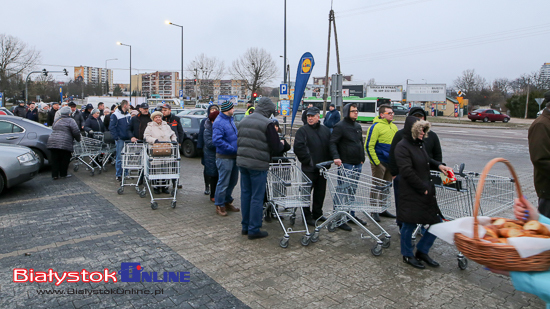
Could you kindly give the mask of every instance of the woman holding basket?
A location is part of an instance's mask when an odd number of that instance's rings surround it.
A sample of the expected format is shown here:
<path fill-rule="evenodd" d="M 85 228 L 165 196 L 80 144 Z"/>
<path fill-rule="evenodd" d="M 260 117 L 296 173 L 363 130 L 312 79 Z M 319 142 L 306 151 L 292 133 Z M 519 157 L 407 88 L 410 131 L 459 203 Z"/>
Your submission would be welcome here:
<path fill-rule="evenodd" d="M 428 156 L 423 145 L 423 138 L 428 134 L 431 123 L 409 115 L 406 119 L 404 127 L 403 138 L 397 145 L 395 149 L 395 159 L 402 178 L 399 190 L 399 207 L 397 211 L 397 220 L 403 223 L 401 230 L 401 252 L 404 262 L 416 268 L 424 269 L 425 267 L 422 261 L 432 267 L 439 267 L 438 263 L 429 257 L 428 253 L 437 237 L 426 231 L 418 243 L 416 254 L 413 253 L 412 235 L 418 224 L 435 224 L 441 222 L 442 218 L 435 196 L 435 187 L 430 176 L 430 169 L 439 170 L 445 173 L 452 169 Z"/>
<path fill-rule="evenodd" d="M 166 122 L 162 120 L 162 112 L 156 111 L 150 115 L 153 121 L 148 123 L 146 128 L 144 132 L 144 138 L 147 143 L 152 144 L 160 142 L 177 142 L 177 138 L 175 133 Z M 162 188 L 162 193 L 169 193 L 169 188 L 167 186 Z M 160 192 L 158 188 L 154 188 L 154 193 L 159 194 Z"/>

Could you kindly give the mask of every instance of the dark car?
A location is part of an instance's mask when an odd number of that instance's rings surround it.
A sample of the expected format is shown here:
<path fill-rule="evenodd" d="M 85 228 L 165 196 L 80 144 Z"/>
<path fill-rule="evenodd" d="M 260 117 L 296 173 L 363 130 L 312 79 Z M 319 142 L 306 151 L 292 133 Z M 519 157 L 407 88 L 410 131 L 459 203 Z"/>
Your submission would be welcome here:
<path fill-rule="evenodd" d="M 181 151 L 185 157 L 194 157 L 200 154 L 197 148 L 197 144 L 198 136 L 200 128 L 200 123 L 205 117 L 202 115 L 184 115 L 180 116 L 179 115 L 181 124 L 185 133 L 185 137 L 183 142 L 181 146 Z"/>
<path fill-rule="evenodd" d="M 51 155 L 50 151 L 46 147 L 48 139 L 52 131 L 52 129 L 41 124 L 30 120 L 15 116 L 0 115 L 0 143 L 6 143 L 8 144 L 25 146 L 31 148 L 36 154 L 39 159 L 41 166 L 44 166 L 44 159 L 50 160 Z"/>
<path fill-rule="evenodd" d="M 478 121 L 476 120 L 481 120 L 484 122 L 490 122 L 501 121 L 505 123 L 509 122 L 510 118 L 511 117 L 498 111 L 493 109 L 478 109 L 468 113 L 468 118 L 473 122 Z"/>
<path fill-rule="evenodd" d="M 395 115 L 408 115 L 409 111 L 409 109 L 403 106 L 392 106 L 392 109 Z"/>

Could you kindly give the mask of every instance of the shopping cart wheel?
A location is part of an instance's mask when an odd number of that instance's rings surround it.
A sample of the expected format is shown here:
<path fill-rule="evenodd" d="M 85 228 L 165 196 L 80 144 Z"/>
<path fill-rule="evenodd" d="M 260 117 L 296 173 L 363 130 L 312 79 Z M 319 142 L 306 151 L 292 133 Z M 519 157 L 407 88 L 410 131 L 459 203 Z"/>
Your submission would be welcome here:
<path fill-rule="evenodd" d="M 329 232 L 334 232 L 336 229 L 336 223 L 337 222 L 333 221 L 331 222 L 327 225 L 327 228 Z"/>
<path fill-rule="evenodd" d="M 73 170 L 75 172 L 77 172 L 79 169 L 79 165 L 74 165 Z"/>
<path fill-rule="evenodd" d="M 120 195 L 122 195 L 124 191 L 124 189 L 125 188 L 122 187 L 118 188 L 117 193 Z"/>
<path fill-rule="evenodd" d="M 389 248 L 391 244 L 391 238 L 385 237 L 383 240 L 383 242 L 382 247 L 385 248 Z"/>
<path fill-rule="evenodd" d="M 468 266 L 468 260 L 465 258 L 458 258 L 458 266 L 461 270 L 465 270 Z"/>
<path fill-rule="evenodd" d="M 102 172 L 102 168 L 98 168 L 98 174 L 101 174 Z"/>
<path fill-rule="evenodd" d="M 158 207 L 158 203 L 156 202 L 152 202 L 151 204 L 151 208 L 154 210 L 156 210 Z"/>
<path fill-rule="evenodd" d="M 382 251 L 382 244 L 376 244 L 372 249 L 371 247 L 371 252 L 374 256 L 378 256 L 381 255 Z"/>
<path fill-rule="evenodd" d="M 289 218 L 290 222 L 290 225 L 294 225 L 296 220 L 296 216 L 294 215 L 293 215 Z"/>
<path fill-rule="evenodd" d="M 141 190 L 139 193 L 140 198 L 145 198 L 146 196 L 146 191 L 145 190 Z"/>
<path fill-rule="evenodd" d="M 94 170 L 91 170 L 90 172 L 90 176 L 94 176 L 95 173 Z"/>
<path fill-rule="evenodd" d="M 312 243 L 314 243 L 318 241 L 319 239 L 319 231 L 315 230 L 313 234 L 310 239 Z"/>
<path fill-rule="evenodd" d="M 301 238 L 301 243 L 303 246 L 307 246 L 309 245 L 311 240 L 310 237 L 309 237 L 305 235 Z"/>
<path fill-rule="evenodd" d="M 283 237 L 280 240 L 280 246 L 283 248 L 287 248 L 289 243 L 289 238 Z"/>
<path fill-rule="evenodd" d="M 171 207 L 174 208 L 176 207 L 176 201 L 172 201 L 171 203 Z"/>
<path fill-rule="evenodd" d="M 103 171 L 106 172 L 108 171 L 107 165 L 103 166 Z"/>

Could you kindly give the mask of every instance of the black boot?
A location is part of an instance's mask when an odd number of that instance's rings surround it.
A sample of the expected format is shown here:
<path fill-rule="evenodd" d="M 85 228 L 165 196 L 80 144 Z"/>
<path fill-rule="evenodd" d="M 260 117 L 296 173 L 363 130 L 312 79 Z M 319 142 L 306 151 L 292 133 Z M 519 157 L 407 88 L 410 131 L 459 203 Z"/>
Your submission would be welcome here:
<path fill-rule="evenodd" d="M 417 251 L 415 255 L 415 257 L 419 260 L 423 261 L 429 266 L 434 267 L 438 267 L 441 265 L 428 256 L 430 255 Z"/>

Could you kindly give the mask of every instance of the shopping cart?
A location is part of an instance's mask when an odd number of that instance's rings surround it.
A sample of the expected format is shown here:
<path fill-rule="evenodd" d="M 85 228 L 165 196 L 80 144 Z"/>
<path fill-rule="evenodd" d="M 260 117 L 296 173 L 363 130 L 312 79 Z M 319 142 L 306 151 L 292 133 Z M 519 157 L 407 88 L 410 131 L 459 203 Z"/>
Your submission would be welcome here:
<path fill-rule="evenodd" d="M 141 142 L 138 143 L 136 142 L 125 141 L 124 147 L 121 153 L 122 167 L 122 176 L 121 185 L 116 192 L 121 195 L 124 191 L 124 186 L 134 186 L 135 190 L 142 198 L 146 196 L 145 188 L 142 190 L 140 190 L 140 180 L 143 181 L 144 166 L 143 161 L 145 144 Z M 136 179 L 134 183 L 128 181 L 132 179 Z"/>
<path fill-rule="evenodd" d="M 303 207 L 309 207 L 310 203 L 311 189 L 312 184 L 308 177 L 298 168 L 295 158 L 283 158 L 273 158 L 274 163 L 270 163 L 267 179 L 267 200 L 265 210 L 268 214 L 271 207 L 282 228 L 284 235 L 280 240 L 280 246 L 287 249 L 290 236 L 289 234 L 306 232 L 301 239 L 301 244 L 305 246 L 309 245 L 310 241 L 310 234 L 303 211 Z M 290 225 L 294 226 L 298 210 L 300 212 L 305 229 L 295 230 L 290 227 L 285 227 L 281 217 L 289 217 Z"/>
<path fill-rule="evenodd" d="M 102 141 L 84 136 L 82 136 L 80 142 L 75 142 L 73 146 L 73 156 L 71 161 L 76 160 L 73 169 L 76 173 L 79 169 L 80 164 L 84 164 L 87 168 L 86 169 L 90 171 L 90 175 L 94 176 L 96 167 L 99 174 L 102 172 L 102 166 L 99 162 L 99 157 L 103 150 L 103 143 Z"/>
<path fill-rule="evenodd" d="M 180 154 L 178 144 L 174 142 L 159 142 L 161 143 L 147 144 L 146 149 L 144 152 L 144 173 L 148 190 L 151 197 L 151 208 L 154 210 L 158 208 L 157 200 L 172 200 L 171 205 L 172 209 L 176 207 L 177 186 L 180 176 Z M 165 198 L 155 198 L 151 189 L 152 188 L 157 188 L 159 189 L 170 185 L 172 185 L 171 197 Z M 165 152 L 161 155 L 155 155 L 156 150 L 158 150 L 156 145 L 163 145 Z"/>
<path fill-rule="evenodd" d="M 435 183 L 437 203 L 445 220 L 452 220 L 464 217 L 472 217 L 474 212 L 474 206 L 476 190 L 481 174 L 476 172 L 464 171 L 465 164 L 459 166 L 455 166 L 455 175 L 457 179 L 456 183 L 447 185 L 440 183 Z M 484 216 L 493 216 L 513 207 L 514 195 L 514 178 L 488 174 L 484 186 L 480 202 L 479 215 Z M 457 256 L 458 264 L 459 268 L 463 270 L 467 268 L 468 260 L 459 252 Z M 432 179 L 438 179 L 440 175 L 440 171 L 431 171 Z M 422 228 L 420 224 L 413 235 L 413 240 Z"/>
<path fill-rule="evenodd" d="M 345 169 L 342 165 L 334 169 L 328 169 L 333 162 L 328 161 L 316 165 L 321 174 L 327 179 L 327 183 L 333 202 L 334 210 L 321 225 L 316 226 L 315 230 L 311 238 L 312 243 L 318 241 L 320 230 L 326 226 L 329 232 L 333 232 L 337 227 L 351 220 L 368 235 L 361 234 L 361 238 L 373 238 L 376 242 L 375 246 L 371 248 L 371 253 L 377 257 L 382 253 L 382 249 L 390 247 L 390 242 L 391 236 L 371 217 L 370 213 L 381 213 L 387 210 L 391 203 L 391 182 L 376 178 L 353 170 Z M 374 224 L 381 232 L 376 235 L 356 220 L 350 213 L 352 211 L 361 212 L 374 223 Z"/>

